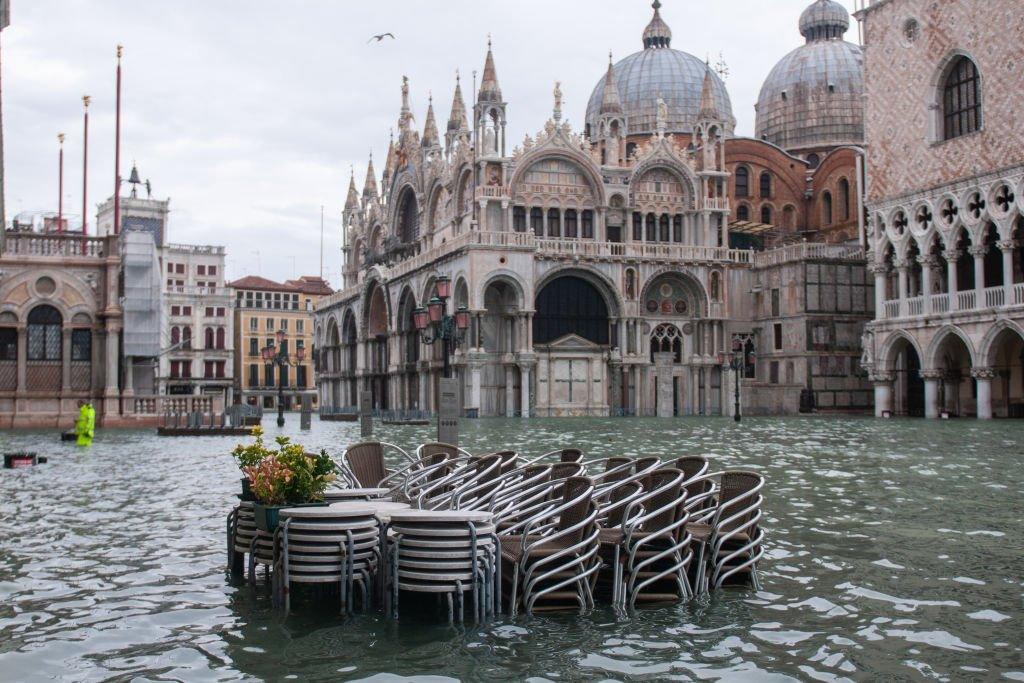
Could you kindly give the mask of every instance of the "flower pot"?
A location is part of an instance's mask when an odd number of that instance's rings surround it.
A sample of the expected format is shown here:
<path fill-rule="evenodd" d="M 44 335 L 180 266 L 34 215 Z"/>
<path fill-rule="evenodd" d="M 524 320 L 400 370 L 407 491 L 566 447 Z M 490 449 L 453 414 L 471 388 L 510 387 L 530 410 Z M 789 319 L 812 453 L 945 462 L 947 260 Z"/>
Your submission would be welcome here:
<path fill-rule="evenodd" d="M 257 502 L 254 506 L 255 520 L 257 528 L 262 531 L 269 533 L 273 533 L 277 528 L 279 521 L 279 513 L 281 509 L 297 507 L 320 507 L 327 506 L 328 502 L 319 502 L 299 504 L 287 504 L 271 506 L 264 505 Z"/>
<path fill-rule="evenodd" d="M 247 477 L 241 478 L 242 492 L 240 496 L 240 500 L 245 501 L 254 501 L 255 497 L 251 489 L 251 480 Z"/>

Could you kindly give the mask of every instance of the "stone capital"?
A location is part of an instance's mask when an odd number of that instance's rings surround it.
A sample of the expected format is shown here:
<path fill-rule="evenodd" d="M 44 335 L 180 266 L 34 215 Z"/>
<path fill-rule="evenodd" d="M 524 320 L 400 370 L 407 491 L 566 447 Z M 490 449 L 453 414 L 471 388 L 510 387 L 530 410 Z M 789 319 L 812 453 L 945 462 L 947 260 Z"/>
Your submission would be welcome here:
<path fill-rule="evenodd" d="M 961 250 L 954 249 L 944 250 L 943 255 L 946 260 L 950 262 L 954 262 L 958 261 L 963 254 Z"/>
<path fill-rule="evenodd" d="M 878 275 L 885 275 L 889 272 L 889 267 L 887 263 L 883 262 L 882 263 L 874 262 L 869 267 L 870 271 L 877 276 Z"/>
<path fill-rule="evenodd" d="M 987 254 L 989 248 L 985 245 L 972 245 L 968 250 L 971 255 L 976 258 L 983 257 Z"/>
<path fill-rule="evenodd" d="M 898 271 L 906 271 L 911 267 L 911 263 L 910 259 L 906 258 L 902 258 L 897 260 L 895 265 Z"/>
<path fill-rule="evenodd" d="M 876 369 L 869 375 L 869 379 L 876 384 L 882 384 L 891 383 L 894 381 L 895 377 L 893 372 L 885 370 Z"/>
<path fill-rule="evenodd" d="M 1018 242 L 1015 240 L 1009 239 L 1011 240 L 1003 240 L 998 242 L 997 245 L 1003 252 L 1013 251 L 1012 250 L 1018 247 Z"/>
<path fill-rule="evenodd" d="M 927 254 L 917 256 L 917 261 L 921 266 L 926 267 L 934 267 L 937 263 L 937 259 L 934 255 Z"/>
<path fill-rule="evenodd" d="M 995 370 L 990 367 L 977 367 L 971 369 L 971 376 L 978 380 L 990 380 L 994 378 L 996 374 Z"/>
<path fill-rule="evenodd" d="M 930 381 L 938 381 L 944 378 L 945 374 L 943 370 L 935 369 L 929 370 L 921 370 L 920 375 L 923 380 Z"/>

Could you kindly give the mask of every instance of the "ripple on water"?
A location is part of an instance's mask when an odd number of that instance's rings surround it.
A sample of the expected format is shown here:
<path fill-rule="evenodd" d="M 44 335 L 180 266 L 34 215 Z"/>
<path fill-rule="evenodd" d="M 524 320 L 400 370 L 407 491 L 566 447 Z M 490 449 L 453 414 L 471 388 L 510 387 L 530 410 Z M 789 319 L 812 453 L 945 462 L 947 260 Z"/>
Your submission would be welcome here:
<path fill-rule="evenodd" d="M 1024 488 L 1024 468 L 1020 467 L 1019 424 L 806 418 L 725 420 L 697 418 L 663 421 L 642 419 L 464 420 L 461 444 L 474 452 L 509 447 L 531 455 L 568 445 L 581 447 L 591 456 L 708 454 L 717 468 L 754 468 L 766 474 L 767 562 L 762 571 L 763 591 L 730 590 L 683 605 L 641 609 L 627 620 L 602 607 L 591 614 L 496 620 L 483 626 L 448 627 L 431 616 L 404 615 L 398 624 L 374 613 L 340 620 L 329 606 L 301 610 L 286 619 L 272 609 L 264 592 L 232 584 L 223 577 L 223 523 L 239 480 L 228 454 L 237 438 L 158 439 L 147 431 L 101 431 L 91 450 L 57 442 L 56 433 L 0 432 L 3 450 L 31 448 L 51 458 L 46 466 L 0 473 L 0 677 L 11 680 L 179 679 L 186 680 L 270 679 L 404 681 L 625 679 L 836 680 L 985 677 L 1024 680 L 1020 638 L 1019 497 Z M 354 423 L 318 423 L 301 437 L 291 421 L 284 431 L 336 455 L 357 436 Z M 429 428 L 386 428 L 380 438 L 409 446 L 431 437 Z"/>

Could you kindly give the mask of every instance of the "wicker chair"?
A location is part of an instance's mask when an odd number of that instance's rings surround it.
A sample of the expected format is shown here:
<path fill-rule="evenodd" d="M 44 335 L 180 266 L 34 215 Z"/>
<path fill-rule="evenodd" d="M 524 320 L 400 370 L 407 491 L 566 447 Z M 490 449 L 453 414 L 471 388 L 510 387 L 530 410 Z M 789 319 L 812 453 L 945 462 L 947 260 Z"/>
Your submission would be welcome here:
<path fill-rule="evenodd" d="M 694 513 L 695 522 L 687 526 L 687 530 L 702 544 L 698 566 L 698 582 L 705 589 L 710 585 L 719 588 L 730 578 L 739 574 L 748 574 L 754 589 L 760 588 L 755 566 L 763 555 L 764 530 L 760 528 L 762 497 L 759 492 L 765 484 L 761 474 L 745 471 L 726 471 L 718 475 L 717 497 L 711 507 Z M 705 574 L 711 572 L 710 578 Z"/>
<path fill-rule="evenodd" d="M 509 607 L 514 616 L 520 605 L 530 614 L 536 609 L 563 609 L 574 603 L 582 611 L 593 606 L 592 587 L 593 578 L 599 568 L 596 519 L 598 511 L 591 498 L 594 488 L 592 481 L 586 477 L 573 476 L 563 483 L 563 499 L 557 505 L 544 507 L 536 514 L 500 532 L 502 561 L 508 568 L 502 572 L 509 577 Z M 541 607 L 536 606 L 539 600 L 545 601 Z"/>
<path fill-rule="evenodd" d="M 402 449 L 392 444 L 374 441 L 369 441 L 356 444 L 348 448 L 343 455 L 343 465 L 351 477 L 360 487 L 371 488 L 379 487 L 389 476 L 385 458 L 385 447 L 393 448 L 403 455 L 406 463 L 410 463 L 414 460 Z"/>
<path fill-rule="evenodd" d="M 692 558 L 691 539 L 684 529 L 689 517 L 685 509 L 686 492 L 683 486 L 685 475 L 680 470 L 665 468 L 646 475 L 643 495 L 631 497 L 625 508 L 617 515 L 621 521 L 617 526 L 606 525 L 600 532 L 601 556 L 610 561 L 612 569 L 613 601 L 616 605 L 632 607 L 638 599 L 653 601 L 673 600 L 688 597 L 692 594 L 686 573 Z M 669 592 L 661 586 L 668 582 L 673 588 Z"/>

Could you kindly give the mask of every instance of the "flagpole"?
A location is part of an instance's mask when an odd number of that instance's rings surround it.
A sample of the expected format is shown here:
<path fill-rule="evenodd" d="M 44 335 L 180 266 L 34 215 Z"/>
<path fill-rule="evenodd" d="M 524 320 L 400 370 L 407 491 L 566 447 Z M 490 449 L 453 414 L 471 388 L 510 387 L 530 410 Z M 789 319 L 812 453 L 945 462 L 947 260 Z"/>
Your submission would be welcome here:
<path fill-rule="evenodd" d="M 120 205 L 119 190 L 121 182 L 120 169 L 121 120 L 121 93 L 122 75 L 121 60 L 123 49 L 122 45 L 117 45 L 116 52 L 117 56 L 116 79 L 116 105 L 115 128 L 115 157 L 114 164 L 115 184 L 113 196 L 114 202 L 114 219 L 113 234 L 118 234 L 120 230 Z"/>
<path fill-rule="evenodd" d="M 59 133 L 57 137 L 59 142 L 59 167 L 58 190 L 59 195 L 58 200 L 58 220 L 57 229 L 59 233 L 64 233 L 63 206 L 63 187 L 64 165 L 64 151 L 63 146 L 65 139 L 64 133 Z"/>
<path fill-rule="evenodd" d="M 88 216 L 87 183 L 88 159 L 88 129 L 89 119 L 88 110 L 91 100 L 91 96 L 85 95 L 82 97 L 83 107 L 83 167 L 82 212 L 82 254 L 86 254 L 86 244 Z"/>
<path fill-rule="evenodd" d="M 320 246 L 320 277 L 323 281 L 323 260 L 324 238 L 324 207 L 325 206 L 321 205 Z"/>

